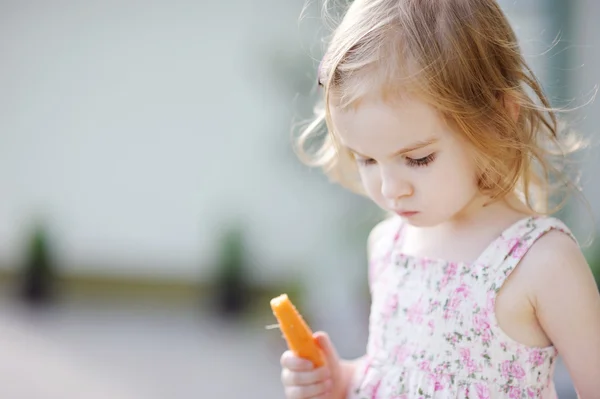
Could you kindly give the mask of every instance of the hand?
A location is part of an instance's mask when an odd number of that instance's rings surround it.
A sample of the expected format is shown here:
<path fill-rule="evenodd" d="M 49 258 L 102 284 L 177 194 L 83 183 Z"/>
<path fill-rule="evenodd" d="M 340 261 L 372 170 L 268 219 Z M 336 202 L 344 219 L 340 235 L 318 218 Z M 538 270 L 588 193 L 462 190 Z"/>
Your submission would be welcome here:
<path fill-rule="evenodd" d="M 342 365 L 336 350 L 327 334 L 323 332 L 318 332 L 313 335 L 316 342 L 323 352 L 325 359 L 325 365 L 315 369 L 313 364 L 309 361 L 296 356 L 289 350 L 283 353 L 281 357 L 281 363 L 282 367 L 281 378 L 285 393 L 287 399 L 342 399 L 346 388 L 344 379 L 342 373 Z"/>

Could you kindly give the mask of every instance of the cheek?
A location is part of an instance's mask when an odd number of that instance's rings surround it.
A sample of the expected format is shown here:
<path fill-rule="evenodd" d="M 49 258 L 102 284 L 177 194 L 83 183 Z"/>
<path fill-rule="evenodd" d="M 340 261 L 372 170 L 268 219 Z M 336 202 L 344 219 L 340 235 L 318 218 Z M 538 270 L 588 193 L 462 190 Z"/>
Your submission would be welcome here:
<path fill-rule="evenodd" d="M 465 197 L 470 197 L 478 190 L 476 177 L 477 173 L 473 163 L 468 158 L 453 156 L 446 156 L 437 164 L 428 179 L 422 179 L 423 189 L 426 189 L 430 195 L 434 195 L 446 202 L 451 201 L 456 198 L 457 202 L 461 202 Z M 416 179 L 417 185 L 419 185 L 419 179 Z"/>
<path fill-rule="evenodd" d="M 377 167 L 378 166 L 371 166 L 364 168 L 366 167 L 359 168 L 359 175 L 363 186 L 365 191 L 368 196 L 375 200 L 379 199 L 381 196 L 381 176 Z"/>

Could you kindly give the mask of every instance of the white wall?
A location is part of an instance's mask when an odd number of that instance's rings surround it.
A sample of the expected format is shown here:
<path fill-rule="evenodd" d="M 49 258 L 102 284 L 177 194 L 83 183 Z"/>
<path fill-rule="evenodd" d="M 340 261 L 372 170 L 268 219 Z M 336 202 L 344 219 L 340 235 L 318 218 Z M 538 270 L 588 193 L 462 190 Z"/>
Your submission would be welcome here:
<path fill-rule="evenodd" d="M 548 76 L 547 58 L 540 55 L 546 51 L 551 42 L 547 40 L 548 36 L 546 32 L 551 29 L 549 17 L 550 10 L 544 5 L 545 0 L 522 0 L 518 1 L 510 0 L 499 0 L 498 2 L 509 19 L 512 27 L 518 38 L 521 49 L 527 61 L 540 80 L 545 81 Z"/>
<path fill-rule="evenodd" d="M 294 111 L 294 98 L 277 84 L 275 60 L 297 55 L 309 57 L 307 44 L 316 34 L 297 22 L 303 3 L 277 0 L 221 2 L 107 0 L 92 2 L 35 0 L 0 4 L 0 180 L 0 259 L 5 267 L 19 259 L 32 216 L 44 214 L 55 234 L 58 255 L 68 269 L 86 272 L 164 275 L 195 278 L 204 272 L 199 269 L 214 257 L 218 229 L 224 217 L 241 214 L 252 228 L 250 240 L 263 275 L 276 276 L 289 268 L 322 267 L 323 259 L 334 259 L 333 270 L 344 266 L 336 256 L 345 237 L 339 238 L 339 222 L 357 203 L 340 207 L 340 200 L 354 197 L 328 185 L 318 172 L 309 173 L 295 161 L 289 147 L 289 130 Z"/>
<path fill-rule="evenodd" d="M 580 0 L 574 3 L 574 33 L 575 39 L 573 52 L 574 58 L 572 62 L 573 86 L 571 90 L 571 96 L 577 100 L 573 105 L 582 105 L 589 102 L 600 84 L 600 28 L 598 21 L 600 14 L 600 3 L 594 0 Z M 600 127 L 600 104 L 597 99 L 584 107 L 576 113 L 577 121 L 576 128 L 593 142 L 593 146 L 586 154 L 582 179 L 584 193 L 593 210 L 596 227 L 600 222 L 600 176 L 598 172 L 600 168 L 600 160 L 598 156 L 598 150 Z M 578 204 L 575 210 L 586 236 L 590 233 L 589 223 L 591 219 L 589 213 L 582 204 Z"/>

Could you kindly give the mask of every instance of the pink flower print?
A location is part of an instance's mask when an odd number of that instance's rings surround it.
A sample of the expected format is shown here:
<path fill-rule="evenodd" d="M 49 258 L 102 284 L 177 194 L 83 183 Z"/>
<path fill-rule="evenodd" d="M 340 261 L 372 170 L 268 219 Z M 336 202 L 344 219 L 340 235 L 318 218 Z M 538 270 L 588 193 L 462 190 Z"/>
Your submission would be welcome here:
<path fill-rule="evenodd" d="M 477 371 L 477 367 L 476 364 L 471 357 L 471 354 L 469 349 L 465 348 L 461 348 L 460 351 L 461 358 L 463 363 L 466 367 L 469 374 L 471 374 Z"/>
<path fill-rule="evenodd" d="M 523 350 L 521 348 L 517 348 L 516 351 L 516 357 L 519 358 L 522 356 Z"/>
<path fill-rule="evenodd" d="M 428 325 L 428 326 L 430 330 L 430 334 L 434 334 L 433 333 L 435 329 L 435 324 L 433 319 L 430 319 L 427 325 Z"/>
<path fill-rule="evenodd" d="M 509 379 L 511 378 L 512 368 L 512 362 L 509 360 L 505 360 L 501 365 L 501 374 L 504 379 Z"/>
<path fill-rule="evenodd" d="M 475 385 L 475 389 L 477 394 L 477 398 L 480 399 L 490 399 L 490 394 L 489 389 L 485 384 L 479 383 Z"/>
<path fill-rule="evenodd" d="M 491 339 L 490 323 L 487 317 L 481 314 L 475 314 L 473 318 L 474 328 L 476 333 L 480 335 L 483 343 L 486 344 L 490 343 Z"/>
<path fill-rule="evenodd" d="M 422 300 L 421 298 L 416 302 L 410 306 L 407 312 L 408 321 L 411 323 L 417 324 L 421 324 L 423 321 L 423 314 L 424 308 L 422 304 Z"/>
<path fill-rule="evenodd" d="M 455 290 L 450 298 L 447 303 L 444 312 L 444 316 L 443 314 L 444 319 L 448 319 L 452 317 L 461 303 L 463 299 L 467 298 L 469 296 L 470 292 L 467 286 L 463 283 Z"/>
<path fill-rule="evenodd" d="M 523 368 L 518 364 L 517 363 L 513 363 L 512 366 L 512 374 L 515 378 L 520 380 L 524 378 L 525 376 L 525 372 Z"/>
<path fill-rule="evenodd" d="M 410 352 L 406 347 L 405 345 L 398 345 L 393 349 L 393 353 L 396 359 L 397 364 L 403 364 L 405 360 L 409 357 L 411 353 Z"/>
<path fill-rule="evenodd" d="M 378 380 L 374 387 L 373 387 L 371 395 L 371 399 L 376 399 L 379 388 L 381 384 L 381 380 Z"/>
<path fill-rule="evenodd" d="M 365 378 L 366 377 L 368 373 L 371 368 L 371 360 L 367 360 L 367 361 L 364 368 L 363 373 L 363 378 Z"/>
<path fill-rule="evenodd" d="M 444 363 L 439 364 L 435 367 L 434 372 L 435 374 L 430 378 L 435 379 L 435 375 L 437 375 L 445 373 L 449 368 L 449 364 L 448 362 L 444 362 Z"/>
<path fill-rule="evenodd" d="M 443 319 L 449 319 L 453 316 L 456 309 L 460 303 L 460 299 L 455 296 L 452 296 L 448 302 L 445 308 L 443 317 L 445 318 Z"/>
<path fill-rule="evenodd" d="M 461 348 L 459 352 L 460 352 L 460 355 L 463 362 L 467 362 L 471 357 L 470 353 L 470 349 L 466 348 Z"/>
<path fill-rule="evenodd" d="M 481 335 L 482 342 L 485 344 L 489 344 L 491 341 L 491 333 L 489 329 L 488 330 L 484 330 Z"/>
<path fill-rule="evenodd" d="M 449 338 L 452 344 L 455 345 L 457 344 L 459 340 L 457 335 L 455 334 L 451 334 Z"/>
<path fill-rule="evenodd" d="M 465 364 L 467 368 L 468 373 L 471 374 L 477 372 L 477 367 L 475 362 L 471 359 L 469 359 L 468 363 Z"/>
<path fill-rule="evenodd" d="M 430 370 L 430 361 L 428 360 L 423 360 L 423 361 L 419 363 L 419 368 L 420 370 L 429 372 Z"/>
<path fill-rule="evenodd" d="M 501 372 L 503 377 L 507 379 L 511 378 L 522 379 L 525 377 L 525 372 L 522 367 L 518 364 L 514 363 L 513 361 L 507 360 L 502 363 L 501 368 Z"/>
<path fill-rule="evenodd" d="M 489 330 L 490 326 L 490 324 L 488 321 L 487 317 L 484 316 L 480 314 L 476 314 L 473 319 L 476 329 L 477 332 L 481 334 L 484 330 Z"/>
<path fill-rule="evenodd" d="M 527 251 L 527 245 L 525 245 L 525 241 L 524 241 L 519 238 L 514 238 L 509 241 L 509 247 L 513 249 L 512 250 L 511 256 L 516 259 L 520 259 L 524 256 Z"/>
<path fill-rule="evenodd" d="M 527 388 L 527 397 L 530 398 L 534 398 L 538 397 L 535 391 L 531 388 Z"/>
<path fill-rule="evenodd" d="M 448 266 L 442 279 L 440 283 L 440 288 L 441 288 L 445 287 L 452 278 L 456 275 L 457 271 L 457 264 L 452 262 Z"/>
<path fill-rule="evenodd" d="M 470 292 L 469 287 L 464 283 L 462 283 L 456 290 L 455 292 L 464 298 L 466 298 L 469 296 Z"/>
<path fill-rule="evenodd" d="M 399 295 L 395 294 L 388 298 L 384 306 L 383 313 L 383 317 L 385 321 L 388 321 L 397 309 L 398 305 L 398 296 Z"/>
<path fill-rule="evenodd" d="M 486 306 L 485 312 L 486 310 L 486 314 L 495 313 L 495 293 L 492 291 L 490 291 L 487 297 Z"/>
<path fill-rule="evenodd" d="M 509 398 L 514 399 L 520 399 L 521 397 L 521 391 L 518 387 L 512 386 L 509 389 Z"/>
<path fill-rule="evenodd" d="M 434 391 L 440 391 L 444 389 L 444 385 L 441 379 L 444 377 L 438 374 L 430 373 L 429 372 L 429 377 L 433 383 L 434 385 Z"/>
<path fill-rule="evenodd" d="M 543 364 L 545 360 L 543 355 L 541 351 L 537 349 L 535 349 L 530 352 L 529 358 L 528 360 L 531 365 L 535 366 L 539 366 Z"/>

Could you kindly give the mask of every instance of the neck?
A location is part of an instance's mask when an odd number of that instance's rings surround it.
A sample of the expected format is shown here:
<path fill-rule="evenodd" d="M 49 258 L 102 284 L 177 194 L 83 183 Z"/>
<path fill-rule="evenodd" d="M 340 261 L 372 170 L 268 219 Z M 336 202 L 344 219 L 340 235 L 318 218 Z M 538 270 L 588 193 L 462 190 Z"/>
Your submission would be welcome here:
<path fill-rule="evenodd" d="M 436 233 L 441 235 L 456 234 L 474 228 L 480 228 L 486 226 L 496 226 L 507 227 L 504 225 L 515 222 L 522 218 L 532 215 L 532 212 L 519 200 L 516 195 L 511 195 L 499 200 L 492 200 L 488 197 L 482 195 L 474 198 L 464 209 L 449 220 L 438 225 L 426 228 L 429 234 Z"/>

